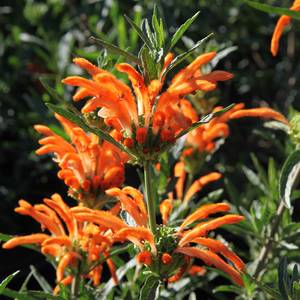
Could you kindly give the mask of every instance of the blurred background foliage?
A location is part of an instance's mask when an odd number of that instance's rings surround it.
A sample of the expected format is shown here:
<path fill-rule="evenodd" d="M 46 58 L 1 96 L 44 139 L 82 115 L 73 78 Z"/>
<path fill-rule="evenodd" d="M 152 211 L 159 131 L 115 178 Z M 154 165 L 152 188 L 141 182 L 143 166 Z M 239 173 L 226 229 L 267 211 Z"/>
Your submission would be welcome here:
<path fill-rule="evenodd" d="M 11 234 L 31 233 L 35 225 L 31 220 L 17 216 L 12 212 L 19 198 L 24 198 L 34 203 L 55 192 L 66 194 L 66 189 L 56 176 L 56 167 L 48 157 L 38 157 L 33 153 L 37 146 L 37 137 L 32 127 L 36 123 L 50 124 L 55 129 L 57 125 L 42 100 L 49 100 L 49 96 L 39 81 L 39 76 L 47 76 L 58 93 L 70 100 L 71 90 L 61 85 L 60 80 L 67 75 L 80 72 L 71 63 L 73 57 L 83 56 L 109 69 L 121 58 L 109 55 L 90 40 L 90 36 L 101 38 L 136 53 L 140 41 L 122 16 L 126 14 L 137 23 L 143 18 L 152 16 L 154 1 L 72 0 L 26 0 L 8 1 L 2 0 L 0 6 L 0 136 L 1 142 L 0 169 L 0 232 Z M 269 49 L 271 37 L 277 18 L 255 10 L 236 0 L 171 0 L 157 2 L 158 8 L 171 34 L 188 18 L 199 10 L 202 12 L 175 50 L 179 53 L 193 45 L 197 41 L 213 31 L 214 35 L 198 52 L 206 50 L 218 50 L 222 54 L 215 63 L 217 69 L 223 69 L 235 74 L 234 79 L 225 84 L 221 84 L 217 94 L 212 95 L 222 105 L 227 105 L 233 102 L 244 102 L 247 107 L 270 106 L 287 115 L 292 108 L 300 110 L 299 91 L 299 76 L 300 70 L 299 57 L 300 43 L 297 37 L 300 33 L 299 22 L 294 21 L 293 25 L 283 37 L 278 58 L 272 58 Z M 222 147 L 205 166 L 202 171 L 218 170 L 225 174 L 223 183 L 212 185 L 211 189 L 224 188 L 221 199 L 227 199 L 233 202 L 238 210 L 242 207 L 242 214 L 249 213 L 249 218 L 260 218 L 254 214 L 256 208 L 264 203 L 264 212 L 272 214 L 276 207 L 277 196 L 274 187 L 269 187 L 268 176 L 272 176 L 272 182 L 278 180 L 278 171 L 291 147 L 282 131 L 263 128 L 263 121 L 244 119 L 231 122 L 231 135 Z M 0 278 L 18 269 L 29 270 L 29 264 L 34 263 L 41 272 L 46 269 L 42 259 L 26 250 L 22 249 L 9 252 L 1 251 Z M 252 245 L 253 249 L 249 249 L 248 243 L 241 238 L 237 238 L 240 243 L 241 253 L 246 262 L 254 259 L 260 246 Z M 269 0 L 264 3 L 290 7 L 291 1 L 277 1 Z M 130 184 L 137 185 L 136 175 L 132 170 L 128 170 Z M 255 238 L 259 235 L 263 240 L 264 234 L 260 228 L 253 228 Z M 293 218 L 296 222 L 299 210 L 296 206 Z M 260 167 L 268 173 L 256 175 Z M 274 278 L 276 269 L 269 277 L 270 282 Z M 236 228 L 236 232 L 243 234 L 242 228 Z M 227 299 L 222 296 L 213 299 Z M 261 177 L 265 177 L 265 182 L 261 182 Z M 235 238 L 229 234 L 229 240 Z M 205 287 L 209 292 L 212 287 Z"/>

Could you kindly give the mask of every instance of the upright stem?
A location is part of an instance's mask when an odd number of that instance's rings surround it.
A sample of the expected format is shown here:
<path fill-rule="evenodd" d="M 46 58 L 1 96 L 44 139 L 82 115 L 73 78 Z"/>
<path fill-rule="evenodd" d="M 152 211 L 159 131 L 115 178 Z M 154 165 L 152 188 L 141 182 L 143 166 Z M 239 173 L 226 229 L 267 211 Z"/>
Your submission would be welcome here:
<path fill-rule="evenodd" d="M 255 278 L 258 278 L 264 269 L 267 262 L 269 253 L 272 249 L 273 241 L 274 237 L 278 230 L 278 228 L 280 224 L 285 207 L 283 201 L 281 200 L 276 213 L 275 219 L 272 225 L 271 230 L 269 237 L 266 242 L 261 251 L 258 260 L 258 262 L 254 275 Z"/>
<path fill-rule="evenodd" d="M 144 163 L 144 185 L 148 215 L 148 220 L 151 231 L 155 234 L 156 232 L 156 215 L 155 208 L 156 210 L 155 200 L 153 196 L 153 188 L 151 182 L 151 172 L 152 174 L 151 166 L 151 162 L 147 160 Z"/>
<path fill-rule="evenodd" d="M 75 277 L 73 279 L 71 287 L 71 299 L 74 300 L 78 299 L 78 292 L 80 281 L 80 277 L 79 270 L 77 269 Z"/>

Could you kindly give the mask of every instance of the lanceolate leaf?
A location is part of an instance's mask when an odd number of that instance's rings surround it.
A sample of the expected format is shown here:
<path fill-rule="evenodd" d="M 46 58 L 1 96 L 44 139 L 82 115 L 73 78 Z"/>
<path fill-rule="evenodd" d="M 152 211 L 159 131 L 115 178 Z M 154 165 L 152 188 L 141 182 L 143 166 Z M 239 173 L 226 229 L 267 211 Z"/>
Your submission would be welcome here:
<path fill-rule="evenodd" d="M 158 291 L 160 283 L 158 277 L 153 275 L 150 275 L 146 280 L 142 288 L 140 293 L 139 300 L 154 300 L 158 299 Z"/>
<path fill-rule="evenodd" d="M 144 42 L 150 50 L 153 50 L 153 45 L 152 45 L 150 40 L 149 39 L 143 32 L 139 27 L 138 25 L 133 22 L 130 18 L 125 15 L 124 16 L 127 21 L 138 34 L 140 37 Z"/>
<path fill-rule="evenodd" d="M 176 57 L 172 61 L 166 70 L 163 72 L 162 77 L 163 77 L 172 69 L 177 65 L 183 61 L 185 59 L 195 50 L 200 46 L 208 39 L 214 34 L 212 33 L 210 34 L 196 43 L 192 48 L 185 52 L 181 54 Z"/>
<path fill-rule="evenodd" d="M 247 0 L 241 0 L 250 6 L 261 11 L 274 14 L 281 15 L 286 15 L 294 18 L 300 20 L 300 12 L 292 11 L 287 8 L 285 8 L 277 7 L 253 1 Z"/>
<path fill-rule="evenodd" d="M 115 146 L 121 150 L 127 153 L 132 157 L 133 156 L 123 145 L 119 143 L 114 139 L 109 134 L 102 130 L 98 128 L 88 125 L 84 119 L 79 115 L 77 115 L 71 111 L 70 111 L 66 109 L 61 106 L 52 104 L 50 103 L 45 104 L 52 110 L 70 121 L 74 123 L 86 131 L 94 134 L 107 141 Z"/>
<path fill-rule="evenodd" d="M 122 49 L 99 38 L 91 37 L 90 39 L 99 44 L 105 48 L 112 53 L 123 56 L 125 58 L 139 65 L 141 64 L 140 60 L 134 55 Z"/>
<path fill-rule="evenodd" d="M 0 295 L 1 295 L 6 287 L 9 283 L 19 272 L 20 271 L 17 271 L 13 273 L 4 279 L 0 284 Z"/>
<path fill-rule="evenodd" d="M 197 13 L 190 18 L 183 24 L 180 26 L 173 36 L 170 43 L 170 46 L 167 52 L 171 51 L 183 35 L 187 29 L 188 29 L 198 16 L 200 12 L 199 10 Z"/>
<path fill-rule="evenodd" d="M 280 196 L 287 208 L 291 208 L 291 194 L 293 186 L 300 172 L 300 150 L 296 150 L 291 154 L 290 155 L 285 162 L 282 168 L 279 181 L 279 194 Z"/>
<path fill-rule="evenodd" d="M 177 140 L 179 138 L 191 131 L 195 129 L 203 124 L 210 122 L 214 118 L 219 116 L 231 109 L 235 104 L 234 103 L 230 105 L 221 110 L 204 116 L 198 121 L 194 123 L 188 128 L 187 129 L 180 132 L 176 137 Z"/>

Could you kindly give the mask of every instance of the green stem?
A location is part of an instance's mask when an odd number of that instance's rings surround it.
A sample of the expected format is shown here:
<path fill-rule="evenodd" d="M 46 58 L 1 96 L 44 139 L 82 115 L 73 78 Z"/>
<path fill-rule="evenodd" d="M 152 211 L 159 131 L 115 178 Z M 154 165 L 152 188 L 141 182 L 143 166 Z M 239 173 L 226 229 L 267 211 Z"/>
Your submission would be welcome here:
<path fill-rule="evenodd" d="M 259 255 L 257 266 L 253 276 L 258 279 L 262 273 L 262 272 L 265 268 L 267 264 L 269 253 L 272 253 L 272 247 L 274 243 L 274 238 L 277 232 L 285 209 L 284 202 L 281 200 L 277 209 L 276 215 L 273 223 L 271 226 L 271 231 L 269 236 L 260 252 L 260 257 Z"/>
<path fill-rule="evenodd" d="M 147 208 L 148 212 L 148 222 L 151 230 L 155 235 L 156 231 L 156 213 L 155 208 L 156 210 L 155 200 L 153 196 L 153 188 L 151 182 L 151 172 L 152 174 L 151 166 L 151 162 L 147 160 L 145 161 L 144 162 L 144 187 L 146 199 Z"/>
<path fill-rule="evenodd" d="M 74 276 L 71 287 L 71 299 L 74 300 L 78 299 L 78 295 L 80 283 L 80 269 L 79 271 L 80 267 L 78 262 L 75 278 Z"/>

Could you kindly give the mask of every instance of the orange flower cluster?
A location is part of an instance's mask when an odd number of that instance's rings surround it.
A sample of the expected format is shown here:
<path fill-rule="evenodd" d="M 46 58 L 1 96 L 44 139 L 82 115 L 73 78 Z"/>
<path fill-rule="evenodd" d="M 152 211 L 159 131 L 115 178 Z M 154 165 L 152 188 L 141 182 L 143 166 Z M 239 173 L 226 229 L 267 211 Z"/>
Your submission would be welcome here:
<path fill-rule="evenodd" d="M 222 212 L 226 212 L 230 210 L 230 206 L 225 203 L 203 205 L 195 211 L 195 212 L 188 216 L 180 226 L 176 234 L 179 238 L 178 246 L 174 251 L 174 253 L 180 253 L 187 256 L 187 262 L 189 258 L 198 258 L 203 261 L 206 265 L 212 265 L 226 273 L 232 278 L 234 282 L 240 285 L 243 285 L 243 281 L 241 277 L 241 273 L 244 268 L 244 264 L 239 257 L 220 241 L 207 237 L 207 234 L 211 231 L 221 226 L 228 224 L 234 224 L 244 220 L 244 217 L 237 215 L 225 215 L 211 220 L 205 221 L 210 215 Z M 172 281 L 176 278 L 177 281 L 192 265 L 185 264 L 183 268 L 178 271 L 171 280 Z M 185 230 L 185 228 L 199 220 L 203 221 L 191 229 Z M 168 202 L 162 202 L 160 208 L 163 214 L 164 205 L 170 206 Z M 228 263 L 217 254 L 221 254 L 225 258 L 231 262 L 231 264 Z M 191 244 L 195 244 L 196 246 L 192 246 Z M 206 251 L 203 247 L 207 248 Z M 198 245 L 202 248 L 197 247 Z"/>
<path fill-rule="evenodd" d="M 282 15 L 277 22 L 276 26 L 274 30 L 271 42 L 271 53 L 275 56 L 277 55 L 279 46 L 279 42 L 285 28 L 286 27 L 288 26 L 291 21 L 292 18 L 290 16 Z M 300 11 L 300 0 L 295 0 L 290 8 L 290 10 L 295 11 Z"/>
<path fill-rule="evenodd" d="M 127 160 L 127 156 L 117 148 L 106 141 L 100 142 L 98 137 L 93 134 L 86 134 L 83 130 L 61 116 L 56 114 L 55 116 L 63 126 L 67 135 L 69 136 L 70 142 L 54 132 L 46 126 L 42 125 L 35 125 L 35 130 L 46 136 L 38 141 L 42 146 L 35 152 L 39 155 L 50 153 L 54 153 L 56 161 L 61 169 L 58 173 L 58 177 L 64 181 L 66 185 L 70 187 L 69 194 L 79 200 L 83 201 L 89 206 L 102 206 L 98 198 L 106 190 L 110 188 L 123 185 L 124 179 L 124 164 Z"/>
<path fill-rule="evenodd" d="M 78 58 L 74 59 L 74 63 L 86 70 L 92 76 L 92 80 L 87 79 L 77 76 L 66 77 L 62 83 L 80 87 L 73 98 L 75 102 L 84 99 L 82 98 L 90 97 L 82 110 L 83 114 L 98 110 L 98 115 L 104 119 L 106 124 L 121 133 L 119 140 L 128 148 L 139 147 L 146 153 L 151 150 L 158 151 L 162 143 L 167 142 L 173 142 L 177 134 L 181 131 L 189 127 L 195 117 L 194 112 L 190 103 L 183 97 L 198 90 L 207 91 L 215 90 L 217 81 L 223 81 L 232 78 L 232 74 L 222 71 L 215 71 L 208 74 L 202 74 L 200 70 L 201 66 L 210 62 L 217 53 L 211 52 L 199 56 L 189 65 L 178 73 L 172 80 L 170 85 L 165 92 L 161 92 L 164 82 L 164 77 L 153 80 L 147 85 L 143 76 L 130 65 L 124 63 L 116 65 L 117 70 L 127 74 L 135 94 L 133 95 L 130 88 L 110 73 L 95 66 L 83 58 Z M 170 54 L 165 57 L 165 64 L 162 73 L 172 61 L 173 55 Z"/>
<path fill-rule="evenodd" d="M 90 267 L 102 257 L 100 256 L 108 257 L 110 249 L 113 243 L 112 231 L 104 226 L 97 225 L 93 223 L 87 223 L 80 221 L 76 217 L 76 212 L 81 211 L 82 207 L 69 208 L 60 195 L 55 194 L 49 199 L 44 199 L 44 204 L 37 204 L 33 206 L 24 200 L 19 200 L 19 206 L 15 210 L 18 214 L 31 216 L 35 220 L 40 223 L 43 230 L 47 230 L 50 234 L 42 233 L 33 234 L 25 236 L 15 237 L 3 244 L 3 249 L 10 249 L 20 245 L 29 244 L 36 244 L 40 246 L 43 254 L 54 257 L 58 262 L 56 273 L 57 284 L 61 283 L 66 285 L 72 282 L 74 275 L 72 268 L 78 267 L 78 263 L 85 267 L 81 275 L 91 279 L 95 286 L 99 285 L 103 266 L 98 265 L 90 271 Z M 110 258 L 106 258 L 106 262 L 111 272 L 113 278 L 117 281 L 114 264 Z M 108 211 L 107 214 L 114 215 Z"/>
<path fill-rule="evenodd" d="M 229 110 L 220 116 L 215 118 L 206 124 L 204 124 L 188 133 L 186 140 L 186 148 L 183 153 L 184 156 L 189 156 L 193 153 L 194 149 L 201 153 L 205 152 L 209 153 L 213 152 L 216 148 L 216 140 L 219 138 L 227 138 L 230 132 L 228 122 L 233 119 L 237 119 L 247 117 L 258 117 L 264 119 L 272 119 L 282 123 L 289 126 L 288 120 L 284 116 L 278 112 L 270 108 L 265 107 L 248 109 L 244 109 L 244 103 L 238 103 L 233 107 Z M 223 109 L 222 105 L 214 108 L 213 112 L 217 112 Z"/>

